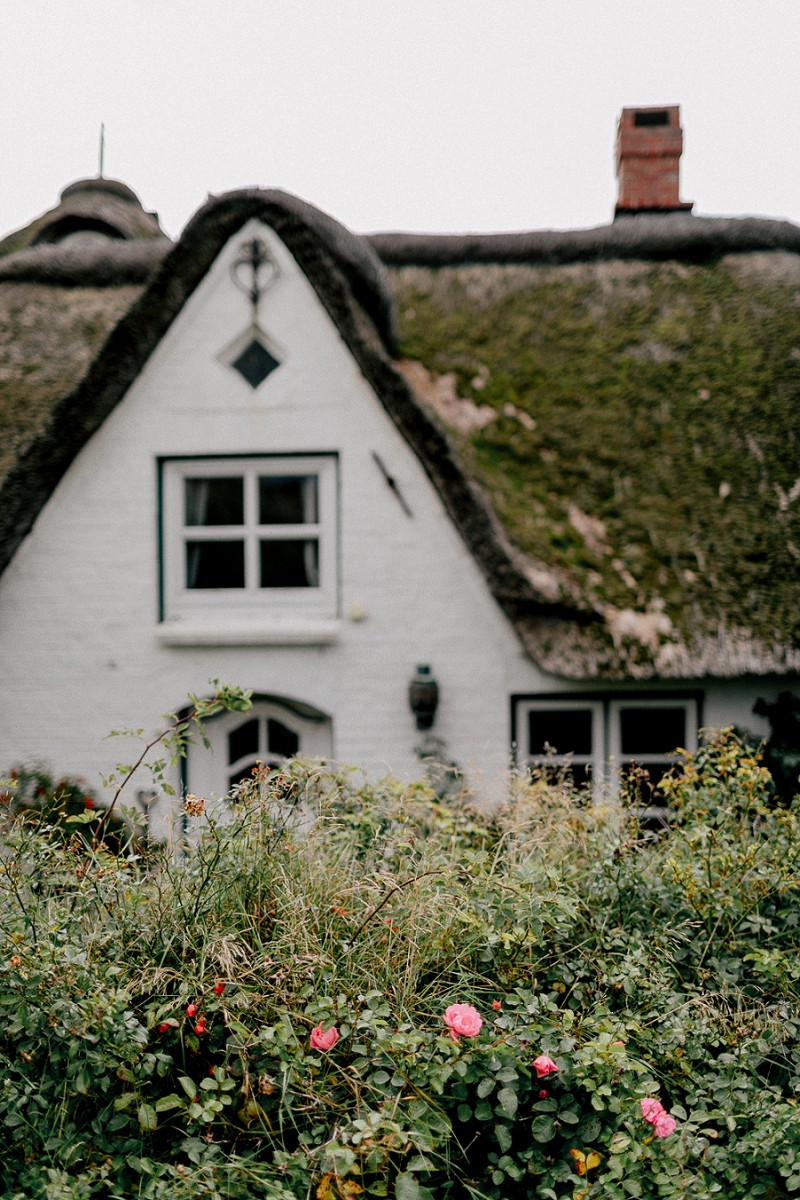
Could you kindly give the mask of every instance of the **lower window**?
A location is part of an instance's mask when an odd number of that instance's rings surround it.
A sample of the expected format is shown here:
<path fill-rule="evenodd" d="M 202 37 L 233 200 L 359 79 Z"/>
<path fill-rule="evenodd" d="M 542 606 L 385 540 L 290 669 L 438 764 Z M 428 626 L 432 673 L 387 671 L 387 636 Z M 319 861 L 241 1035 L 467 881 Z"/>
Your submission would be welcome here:
<path fill-rule="evenodd" d="M 612 783 L 618 786 L 626 776 L 635 780 L 635 785 L 646 807 L 664 808 L 666 800 L 658 785 L 663 777 L 677 761 L 675 751 L 681 749 L 695 750 L 697 745 L 697 701 L 665 698 L 642 700 L 612 700 L 609 704 L 610 756 Z"/>
<path fill-rule="evenodd" d="M 525 740 L 525 761 L 527 766 L 540 769 L 549 775 L 568 774 L 579 787 L 585 787 L 602 778 L 603 740 L 603 707 L 600 701 L 587 701 L 580 704 L 555 700 L 532 700 L 521 706 L 524 721 L 520 730 Z"/>
<path fill-rule="evenodd" d="M 250 777 L 255 766 L 260 762 L 270 768 L 279 767 L 283 761 L 296 755 L 313 758 L 330 758 L 332 754 L 332 732 L 330 718 L 308 704 L 287 699 L 262 697 L 254 700 L 252 707 L 248 712 L 223 713 L 209 719 L 205 726 L 211 749 L 195 744 L 189 748 L 188 771 L 188 790 L 200 796 L 223 796 L 234 786 Z"/>
<path fill-rule="evenodd" d="M 658 785 L 665 774 L 676 761 L 676 750 L 682 748 L 693 751 L 697 746 L 699 696 L 673 695 L 659 697 L 617 696 L 550 696 L 520 697 L 515 700 L 515 737 L 518 764 L 556 775 L 567 772 L 579 787 L 592 787 L 597 797 L 606 783 L 615 791 L 624 778 L 635 775 L 644 807 L 658 809 L 666 803 Z"/>

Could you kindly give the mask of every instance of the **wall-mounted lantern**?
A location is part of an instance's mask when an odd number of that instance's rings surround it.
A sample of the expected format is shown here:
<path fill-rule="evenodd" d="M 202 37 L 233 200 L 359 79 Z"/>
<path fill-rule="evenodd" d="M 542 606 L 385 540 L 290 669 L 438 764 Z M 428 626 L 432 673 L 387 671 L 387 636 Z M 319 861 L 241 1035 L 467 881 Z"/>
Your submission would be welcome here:
<path fill-rule="evenodd" d="M 411 709 L 415 716 L 418 730 L 429 730 L 433 726 L 439 698 L 439 688 L 429 665 L 418 665 L 415 676 L 409 684 L 409 702 Z"/>

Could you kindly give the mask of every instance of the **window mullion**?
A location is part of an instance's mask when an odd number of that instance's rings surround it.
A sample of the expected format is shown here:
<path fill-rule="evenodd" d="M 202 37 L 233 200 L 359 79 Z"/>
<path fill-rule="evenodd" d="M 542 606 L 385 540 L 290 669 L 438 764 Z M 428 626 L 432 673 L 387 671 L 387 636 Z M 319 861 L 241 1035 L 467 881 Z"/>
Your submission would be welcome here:
<path fill-rule="evenodd" d="M 245 475 L 245 524 L 246 544 L 245 548 L 246 562 L 246 575 L 245 579 L 246 591 L 251 592 L 257 592 L 259 585 L 259 549 L 257 531 L 258 512 L 257 507 L 258 500 L 257 493 L 257 474 L 252 470 L 248 470 Z"/>

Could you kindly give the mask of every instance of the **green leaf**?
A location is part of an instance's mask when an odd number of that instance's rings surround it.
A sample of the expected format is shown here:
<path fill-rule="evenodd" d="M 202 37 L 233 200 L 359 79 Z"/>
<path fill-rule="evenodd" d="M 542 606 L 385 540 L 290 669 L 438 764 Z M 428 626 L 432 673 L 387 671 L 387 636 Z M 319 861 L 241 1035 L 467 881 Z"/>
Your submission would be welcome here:
<path fill-rule="evenodd" d="M 487 1076 L 479 1082 L 477 1089 L 477 1096 L 482 1099 L 488 1096 L 495 1087 L 495 1080 L 492 1078 Z"/>
<path fill-rule="evenodd" d="M 155 1109 L 157 1113 L 168 1111 L 177 1107 L 182 1107 L 185 1102 L 177 1095 L 173 1093 L 158 1099 L 155 1105 Z"/>
<path fill-rule="evenodd" d="M 584 1117 L 579 1126 L 578 1133 L 582 1141 L 586 1143 L 591 1143 L 595 1142 L 599 1135 L 602 1127 L 600 1119 L 595 1114 L 589 1114 Z"/>
<path fill-rule="evenodd" d="M 136 1093 L 130 1092 L 116 1097 L 114 1101 L 114 1109 L 118 1112 L 129 1107 L 133 1103 L 138 1099 Z"/>
<path fill-rule="evenodd" d="M 402 1173 L 397 1176 L 395 1184 L 395 1194 L 396 1200 L 419 1200 L 419 1185 L 414 1176 L 408 1173 Z"/>
<path fill-rule="evenodd" d="M 505 1124 L 497 1123 L 494 1128 L 495 1135 L 502 1154 L 506 1154 L 510 1148 L 512 1143 L 512 1133 Z"/>
<path fill-rule="evenodd" d="M 231 1018 L 229 1018 L 227 1023 L 229 1030 L 235 1033 L 240 1037 L 249 1040 L 252 1036 L 249 1030 L 239 1022 Z"/>
<path fill-rule="evenodd" d="M 77 1074 L 73 1082 L 75 1090 L 82 1095 L 87 1095 L 90 1087 L 90 1078 L 88 1073 L 85 1069 L 81 1069 Z"/>
<path fill-rule="evenodd" d="M 155 1131 L 158 1122 L 156 1112 L 154 1108 L 147 1104 L 140 1104 L 137 1115 L 140 1127 L 144 1131 Z"/>
<path fill-rule="evenodd" d="M 552 1140 L 555 1135 L 555 1124 L 551 1116 L 543 1115 L 539 1115 L 534 1121 L 532 1125 L 532 1135 L 535 1140 L 541 1143 L 546 1143 Z"/>
<path fill-rule="evenodd" d="M 516 1113 L 518 1105 L 518 1098 L 516 1093 L 512 1088 L 504 1087 L 498 1093 L 497 1097 L 499 1105 L 503 1115 L 512 1120 Z"/>
<path fill-rule="evenodd" d="M 577 1125 L 580 1120 L 580 1114 L 574 1112 L 568 1109 L 563 1109 L 559 1114 L 559 1120 L 569 1125 Z"/>
<path fill-rule="evenodd" d="M 186 1077 L 179 1077 L 178 1081 L 191 1101 L 194 1099 L 198 1092 L 197 1086 L 194 1081 Z"/>
<path fill-rule="evenodd" d="M 457 1108 L 457 1116 L 460 1121 L 465 1122 L 469 1121 L 472 1117 L 472 1110 L 468 1104 L 460 1104 Z"/>

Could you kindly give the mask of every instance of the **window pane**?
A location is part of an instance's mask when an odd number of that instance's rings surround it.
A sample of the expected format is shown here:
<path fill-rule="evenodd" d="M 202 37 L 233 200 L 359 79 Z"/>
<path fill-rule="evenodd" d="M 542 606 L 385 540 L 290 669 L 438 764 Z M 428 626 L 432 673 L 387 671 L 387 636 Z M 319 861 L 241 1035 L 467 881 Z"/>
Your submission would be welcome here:
<path fill-rule="evenodd" d="M 299 746 L 299 737 L 281 722 L 270 717 L 267 722 L 268 744 L 269 753 L 288 758 L 297 754 Z"/>
<path fill-rule="evenodd" d="M 244 524 L 244 482 L 242 477 L 220 477 L 218 478 L 191 478 L 185 480 L 185 513 L 187 526 L 239 525 Z"/>
<path fill-rule="evenodd" d="M 245 588 L 245 561 L 243 541 L 205 541 L 199 542 L 189 541 L 186 545 L 186 553 L 187 589 L 198 589 Z"/>
<path fill-rule="evenodd" d="M 246 722 L 228 734 L 228 764 L 234 764 L 246 755 L 257 754 L 259 749 L 259 720 L 255 718 Z"/>
<path fill-rule="evenodd" d="M 529 713 L 529 754 L 534 755 L 544 755 L 548 753 L 548 748 L 559 754 L 569 754 L 592 755 L 592 721 L 593 713 L 591 709 L 575 710 L 534 710 Z"/>
<path fill-rule="evenodd" d="M 620 713 L 622 754 L 668 754 L 685 744 L 685 710 L 681 708 L 654 708 L 622 709 Z"/>
<path fill-rule="evenodd" d="M 280 524 L 315 524 L 318 520 L 317 485 L 317 475 L 305 476 L 263 476 L 259 478 L 259 523 L 263 525 Z"/>
<path fill-rule="evenodd" d="M 281 540 L 261 540 L 260 546 L 261 588 L 319 587 L 318 544 L 316 540 L 295 539 Z"/>

